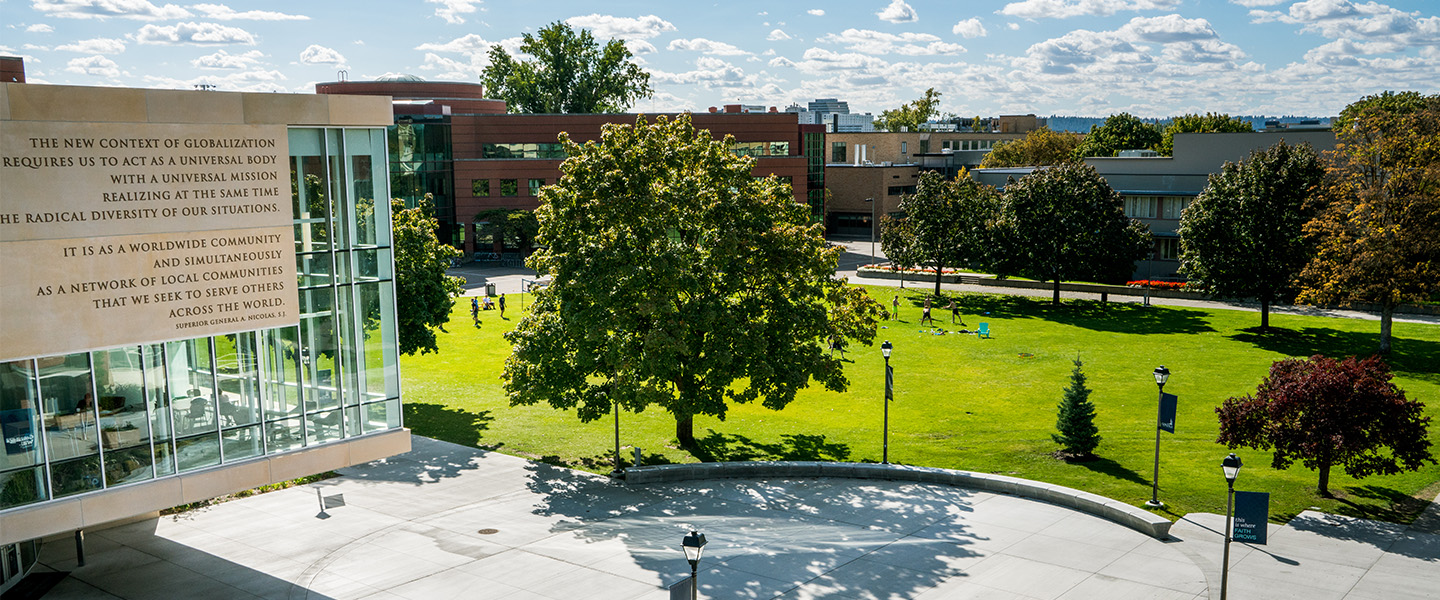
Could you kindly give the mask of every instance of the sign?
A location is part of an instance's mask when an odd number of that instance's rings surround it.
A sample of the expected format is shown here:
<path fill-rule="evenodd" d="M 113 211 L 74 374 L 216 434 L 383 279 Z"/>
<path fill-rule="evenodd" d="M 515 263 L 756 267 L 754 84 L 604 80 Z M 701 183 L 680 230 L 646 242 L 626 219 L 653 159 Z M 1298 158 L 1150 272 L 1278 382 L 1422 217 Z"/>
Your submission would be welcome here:
<path fill-rule="evenodd" d="M 673 584 L 668 588 L 670 600 L 690 600 L 692 592 L 692 577 L 687 577 Z"/>
<path fill-rule="evenodd" d="M 0 254 L 6 266 L 0 281 L 0 304 L 7 308 L 0 320 L 1 361 L 298 324 L 299 314 L 286 128 L 282 125 L 232 125 L 3 121 L 0 129 Z"/>
<path fill-rule="evenodd" d="M 885 388 L 885 400 L 888 401 L 893 400 L 893 367 L 886 365 Z"/>
<path fill-rule="evenodd" d="M 1160 396 L 1159 419 L 1159 429 L 1175 434 L 1175 423 L 1178 399 L 1175 395 L 1167 394 L 1162 392 Z"/>
<path fill-rule="evenodd" d="M 1269 494 L 1264 492 L 1252 492 L 1236 491 L 1235 496 L 1235 507 L 1232 537 L 1234 541 L 1260 545 L 1266 544 L 1268 517 Z"/>

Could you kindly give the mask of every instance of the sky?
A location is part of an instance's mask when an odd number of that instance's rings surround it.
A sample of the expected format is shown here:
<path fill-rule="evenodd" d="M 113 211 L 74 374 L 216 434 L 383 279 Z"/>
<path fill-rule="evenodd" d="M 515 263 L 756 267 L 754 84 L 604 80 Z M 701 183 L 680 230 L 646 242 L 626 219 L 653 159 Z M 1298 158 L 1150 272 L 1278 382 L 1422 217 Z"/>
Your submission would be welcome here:
<path fill-rule="evenodd" d="M 655 94 L 632 108 L 640 112 L 692 110 L 733 103 L 784 107 L 830 97 L 848 101 L 852 112 L 879 112 L 921 97 L 929 86 L 942 93 L 939 111 L 963 116 L 1013 114 L 1104 116 L 1124 111 L 1147 118 L 1207 111 L 1233 114 L 1332 116 L 1354 100 L 1386 90 L 1440 91 L 1440 0 L 1018 0 L 729 1 L 718 3 L 636 1 L 328 0 L 174 4 L 147 0 L 0 0 L 0 54 L 24 57 L 28 82 L 52 84 L 187 89 L 206 83 L 220 90 L 312 93 L 318 82 L 410 74 L 429 80 L 477 82 L 491 47 L 497 44 L 515 54 L 523 35 L 560 20 L 590 30 L 600 39 L 622 38 L 650 77 Z"/>

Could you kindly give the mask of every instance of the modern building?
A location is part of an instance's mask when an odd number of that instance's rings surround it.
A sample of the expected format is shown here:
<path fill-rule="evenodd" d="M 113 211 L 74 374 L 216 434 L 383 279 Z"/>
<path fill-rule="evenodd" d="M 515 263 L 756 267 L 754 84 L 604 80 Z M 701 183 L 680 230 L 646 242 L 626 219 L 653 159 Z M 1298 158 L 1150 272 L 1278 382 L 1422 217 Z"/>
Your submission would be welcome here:
<path fill-rule="evenodd" d="M 0 325 L 0 425 L 5 445 L 0 457 L 0 590 L 14 584 L 34 562 L 36 540 L 94 528 L 172 507 L 407 452 L 410 433 L 402 427 L 385 135 L 394 121 L 389 98 L 100 88 L 0 83 L 0 265 L 0 299 L 6 309 Z"/>
<path fill-rule="evenodd" d="M 377 94 L 394 96 L 391 157 L 391 174 L 401 198 L 429 192 L 448 206 L 441 213 L 441 239 L 467 253 L 518 252 L 518 248 L 504 248 L 502 240 L 479 239 L 474 218 L 483 211 L 494 209 L 535 209 L 540 188 L 557 182 L 565 155 L 557 137 L 564 131 L 576 142 L 599 140 L 604 124 L 634 124 L 641 114 L 505 114 L 503 101 L 483 98 L 483 88 L 477 84 L 423 81 L 412 77 L 401 80 L 362 82 L 336 82 L 317 84 L 317 93 L 334 95 Z M 797 201 L 811 206 L 818 220 L 824 213 L 823 126 L 801 124 L 794 113 L 747 111 L 742 104 L 691 115 L 695 127 L 708 130 L 717 138 L 733 135 L 735 152 L 756 158 L 755 176 L 775 175 L 790 182 Z M 663 115 L 642 115 L 650 121 Z"/>
<path fill-rule="evenodd" d="M 1179 280 L 1179 240 L 1177 232 L 1182 212 L 1206 187 L 1209 175 L 1220 172 L 1225 163 L 1244 159 L 1253 151 L 1262 150 L 1282 141 L 1292 144 L 1308 144 L 1318 152 L 1333 150 L 1337 140 L 1330 130 L 1282 130 L 1272 132 L 1214 133 L 1184 133 L 1175 135 L 1173 157 L 1132 156 L 1128 157 L 1093 157 L 1084 159 L 1124 198 L 1126 214 L 1148 225 L 1156 243 L 1150 257 L 1137 263 L 1131 279 Z M 970 172 L 979 181 L 1002 189 L 1010 177 L 1018 179 L 1030 173 L 1034 168 L 978 169 Z"/>

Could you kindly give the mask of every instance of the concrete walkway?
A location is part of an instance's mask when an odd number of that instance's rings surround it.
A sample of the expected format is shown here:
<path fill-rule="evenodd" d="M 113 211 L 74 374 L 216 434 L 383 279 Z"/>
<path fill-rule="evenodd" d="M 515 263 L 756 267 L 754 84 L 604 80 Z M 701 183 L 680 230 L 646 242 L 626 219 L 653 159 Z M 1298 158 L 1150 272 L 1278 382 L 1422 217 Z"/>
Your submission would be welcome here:
<path fill-rule="evenodd" d="M 52 591 L 51 598 L 366 599 L 661 599 L 688 571 L 678 542 L 692 526 L 709 538 L 699 579 L 705 598 L 990 599 L 1208 599 L 1218 595 L 1203 557 L 1220 554 L 1206 515 L 1176 524 L 1175 538 L 1163 543 L 1116 524 L 1047 503 L 947 486 L 852 479 L 706 480 L 667 485 L 629 486 L 584 473 L 417 437 L 409 454 L 344 471 L 343 478 L 229 502 L 181 516 L 159 518 L 87 534 L 87 566 L 77 568 L 68 539 L 45 545 L 43 567 L 73 573 Z M 1391 526 L 1360 521 L 1332 531 L 1307 516 L 1303 525 L 1274 528 L 1269 554 L 1234 546 L 1231 598 L 1425 598 L 1440 587 L 1437 534 L 1407 535 Z M 317 493 L 343 497 L 345 504 L 320 513 Z"/>

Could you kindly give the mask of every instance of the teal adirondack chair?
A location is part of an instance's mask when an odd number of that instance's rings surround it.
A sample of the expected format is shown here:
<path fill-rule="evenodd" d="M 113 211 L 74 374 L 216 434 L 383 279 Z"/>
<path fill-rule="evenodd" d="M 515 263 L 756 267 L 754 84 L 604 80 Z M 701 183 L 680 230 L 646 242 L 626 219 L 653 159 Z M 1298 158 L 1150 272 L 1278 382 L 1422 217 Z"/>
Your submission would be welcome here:
<path fill-rule="evenodd" d="M 978 324 L 977 337 L 990 338 L 990 331 L 988 323 L 983 322 Z"/>

